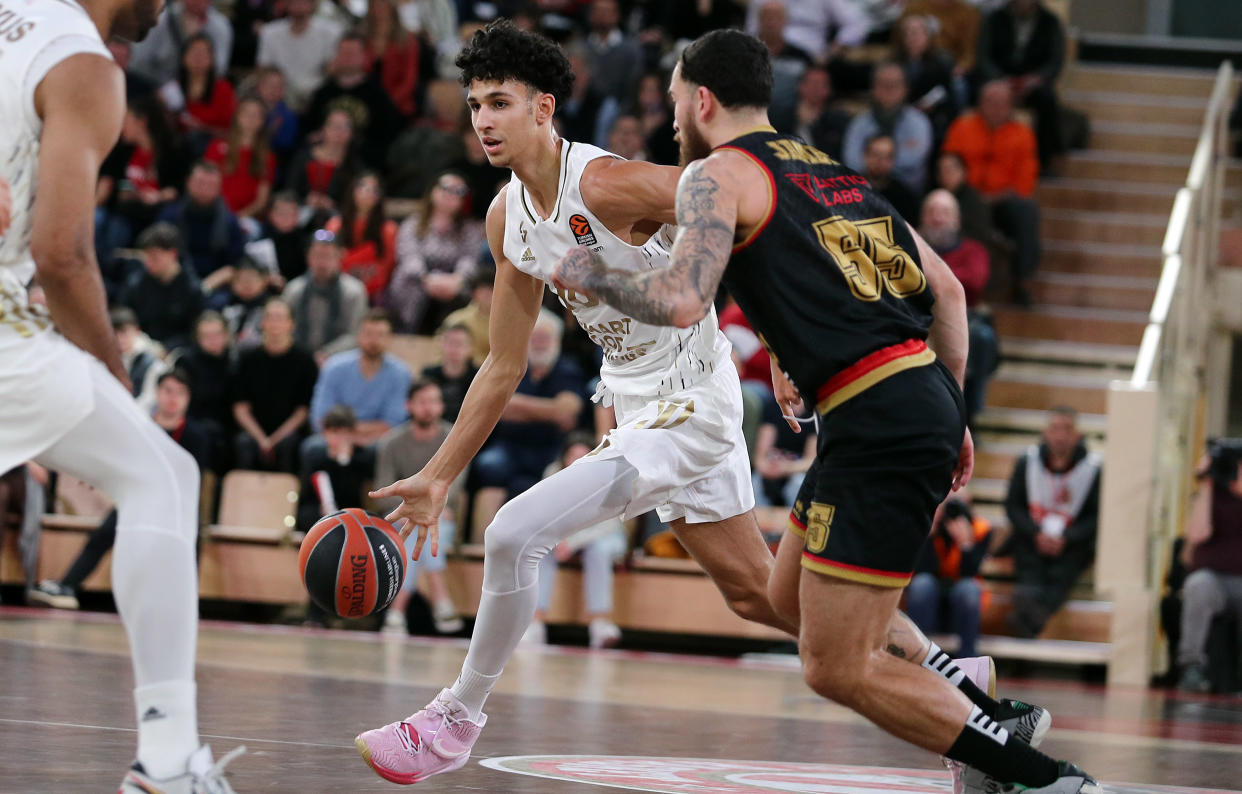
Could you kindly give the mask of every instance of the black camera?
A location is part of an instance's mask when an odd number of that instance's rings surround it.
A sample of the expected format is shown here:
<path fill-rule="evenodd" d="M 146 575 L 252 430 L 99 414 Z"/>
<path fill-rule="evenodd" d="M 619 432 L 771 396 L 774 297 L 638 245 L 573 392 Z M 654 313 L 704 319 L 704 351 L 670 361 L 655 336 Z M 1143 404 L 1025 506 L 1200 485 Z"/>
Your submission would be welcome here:
<path fill-rule="evenodd" d="M 1242 438 L 1216 438 L 1207 440 L 1207 452 L 1209 459 L 1208 469 L 1200 475 L 1210 477 L 1213 482 L 1223 487 L 1229 487 L 1239 476 L 1239 465 L 1242 461 Z"/>

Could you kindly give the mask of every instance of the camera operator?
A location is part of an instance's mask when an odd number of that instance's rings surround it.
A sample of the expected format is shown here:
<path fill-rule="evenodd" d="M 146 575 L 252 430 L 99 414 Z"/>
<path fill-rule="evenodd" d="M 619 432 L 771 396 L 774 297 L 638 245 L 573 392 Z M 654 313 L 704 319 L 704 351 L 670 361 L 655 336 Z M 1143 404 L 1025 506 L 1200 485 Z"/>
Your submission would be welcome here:
<path fill-rule="evenodd" d="M 1209 441 L 1207 454 L 1196 473 L 1199 489 L 1187 523 L 1183 560 L 1191 572 L 1184 585 L 1181 637 L 1178 658 L 1182 671 L 1179 688 L 1187 691 L 1208 692 L 1212 688 L 1208 677 L 1206 648 L 1210 626 L 1217 615 L 1227 610 L 1232 612 L 1238 625 L 1242 627 L 1242 439 Z"/>

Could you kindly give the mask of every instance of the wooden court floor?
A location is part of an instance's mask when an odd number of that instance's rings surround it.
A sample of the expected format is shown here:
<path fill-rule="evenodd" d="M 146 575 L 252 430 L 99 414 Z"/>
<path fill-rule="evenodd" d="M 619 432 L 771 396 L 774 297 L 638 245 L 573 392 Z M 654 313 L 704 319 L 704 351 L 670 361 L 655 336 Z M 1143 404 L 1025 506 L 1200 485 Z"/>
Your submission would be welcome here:
<path fill-rule="evenodd" d="M 795 671 L 781 665 L 660 655 L 550 648 L 518 651 L 488 705 L 489 720 L 470 765 L 412 788 L 438 792 L 602 792 L 612 790 L 741 794 L 768 792 L 949 792 L 949 777 L 935 758 L 888 737 L 853 715 L 812 695 Z M 229 766 L 238 792 L 395 792 L 364 765 L 351 744 L 357 731 L 406 716 L 454 679 L 465 650 L 465 642 L 216 623 L 202 626 L 198 655 L 201 728 L 218 756 L 242 743 L 250 750 Z M 0 607 L 0 794 L 69 794 L 114 791 L 133 752 L 131 677 L 124 631 L 114 616 Z M 1242 790 L 1242 698 L 1174 696 L 1142 690 L 1114 690 L 1063 683 L 1001 680 L 1001 692 L 1048 705 L 1056 720 L 1045 746 L 1054 756 L 1075 758 L 1117 793 Z"/>

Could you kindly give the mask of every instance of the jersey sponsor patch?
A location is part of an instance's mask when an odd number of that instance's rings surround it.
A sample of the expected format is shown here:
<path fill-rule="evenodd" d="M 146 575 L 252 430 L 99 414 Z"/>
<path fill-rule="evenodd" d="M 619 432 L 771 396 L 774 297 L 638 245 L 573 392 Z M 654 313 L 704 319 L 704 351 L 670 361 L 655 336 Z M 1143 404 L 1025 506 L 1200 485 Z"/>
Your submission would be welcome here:
<path fill-rule="evenodd" d="M 534 263 L 536 260 L 531 248 L 527 247 L 523 253 L 520 259 L 521 263 Z"/>
<path fill-rule="evenodd" d="M 574 214 L 569 219 L 570 228 L 573 233 L 578 244 L 584 246 L 593 246 L 597 244 L 597 240 L 587 218 L 581 214 Z"/>

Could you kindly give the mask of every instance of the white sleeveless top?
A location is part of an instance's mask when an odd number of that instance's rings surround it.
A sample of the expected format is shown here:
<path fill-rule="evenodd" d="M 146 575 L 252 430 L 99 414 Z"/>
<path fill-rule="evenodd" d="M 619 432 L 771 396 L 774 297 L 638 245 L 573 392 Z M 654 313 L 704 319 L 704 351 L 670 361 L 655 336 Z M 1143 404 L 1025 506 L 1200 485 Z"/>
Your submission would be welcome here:
<path fill-rule="evenodd" d="M 603 349 L 602 385 L 613 394 L 659 397 L 685 389 L 710 375 L 718 366 L 730 366 L 730 345 L 718 327 L 714 308 L 697 324 L 685 329 L 644 324 L 595 299 L 552 287 L 554 265 L 572 248 L 583 244 L 602 256 L 610 270 L 641 271 L 669 266 L 674 229 L 666 225 L 640 247 L 619 239 L 586 206 L 580 190 L 580 178 L 587 164 L 596 158 L 616 156 L 589 144 L 561 141 L 560 180 L 556 202 L 548 218 L 540 220 L 516 173 L 509 183 L 506 200 L 506 222 L 503 255 L 522 272 L 544 281 L 572 313 L 594 342 Z"/>
<path fill-rule="evenodd" d="M 8 302 L 10 319 L 25 303 L 25 286 L 34 275 L 35 266 L 30 254 L 30 237 L 38 173 L 39 141 L 43 125 L 35 112 L 34 95 L 39 84 L 53 67 L 73 55 L 87 53 L 112 58 L 97 29 L 82 7 L 71 0 L 0 0 L 0 175 L 9 183 L 13 207 L 10 229 L 0 237 L 0 324 Z"/>

